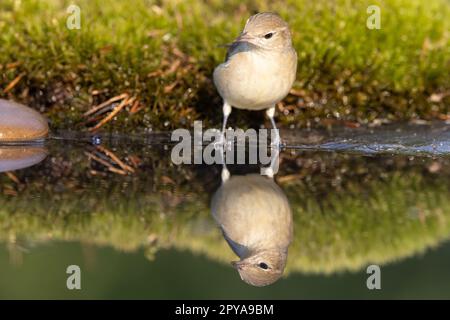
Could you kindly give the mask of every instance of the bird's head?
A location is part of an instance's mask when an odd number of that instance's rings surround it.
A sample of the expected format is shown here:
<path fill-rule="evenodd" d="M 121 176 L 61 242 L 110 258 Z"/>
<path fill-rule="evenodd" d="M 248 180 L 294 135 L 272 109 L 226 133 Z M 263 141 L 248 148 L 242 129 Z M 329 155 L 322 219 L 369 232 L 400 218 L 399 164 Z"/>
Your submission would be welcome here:
<path fill-rule="evenodd" d="M 247 42 L 259 48 L 271 50 L 281 50 L 292 46 L 291 35 L 288 25 L 277 13 L 265 13 L 259 13 L 250 17 L 247 22 L 242 33 L 236 40 L 236 42 Z"/>
<path fill-rule="evenodd" d="M 284 250 L 279 250 L 275 249 L 273 250 L 267 250 L 261 251 L 240 261 L 232 262 L 232 265 L 235 267 L 243 281 L 251 285 L 260 287 L 275 283 L 282 275 L 285 267 L 287 256 L 287 252 Z"/>

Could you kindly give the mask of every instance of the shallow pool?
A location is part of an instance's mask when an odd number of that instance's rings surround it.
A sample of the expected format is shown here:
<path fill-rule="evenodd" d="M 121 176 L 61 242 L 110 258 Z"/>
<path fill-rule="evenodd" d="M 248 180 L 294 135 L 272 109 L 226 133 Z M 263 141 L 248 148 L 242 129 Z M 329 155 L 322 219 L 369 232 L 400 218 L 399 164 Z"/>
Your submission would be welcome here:
<path fill-rule="evenodd" d="M 174 164 L 170 154 L 174 145 L 168 133 L 135 136 L 115 135 L 89 135 L 73 132 L 57 132 L 42 144 L 28 146 L 0 146 L 0 153 L 0 270 L 0 298 L 326 298 L 450 298 L 450 198 L 450 128 L 444 124 L 426 125 L 392 125 L 375 128 L 291 131 L 281 132 L 286 146 L 281 150 L 279 170 L 273 178 L 288 200 L 292 213 L 293 236 L 283 277 L 274 284 L 263 288 L 252 287 L 242 281 L 229 262 L 238 260 L 211 215 L 211 199 L 222 183 L 222 165 L 192 164 Z M 66 268 L 71 265 L 79 266 L 81 271 L 81 290 L 68 290 Z M 259 174 L 259 165 L 227 165 L 231 176 Z M 369 265 L 379 265 L 381 289 L 368 289 Z"/>

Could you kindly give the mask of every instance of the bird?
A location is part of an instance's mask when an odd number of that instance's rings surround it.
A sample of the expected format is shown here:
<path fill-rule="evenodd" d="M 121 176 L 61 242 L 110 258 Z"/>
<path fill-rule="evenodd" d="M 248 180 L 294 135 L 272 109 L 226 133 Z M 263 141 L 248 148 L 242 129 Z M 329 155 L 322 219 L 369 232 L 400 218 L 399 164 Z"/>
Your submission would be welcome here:
<path fill-rule="evenodd" d="M 248 284 L 259 287 L 268 285 L 277 281 L 283 274 L 287 259 L 288 249 L 293 237 L 293 224 L 291 208 L 285 195 L 281 189 L 271 178 L 257 174 L 239 175 L 231 176 L 225 170 L 222 174 L 222 184 L 212 197 L 211 204 L 211 213 L 222 232 L 223 236 L 230 247 L 241 260 L 232 262 L 233 267 L 237 270 L 242 280 Z"/>
<path fill-rule="evenodd" d="M 274 144 L 278 144 L 280 139 L 274 118 L 276 104 L 282 100 L 289 92 L 296 78 L 297 64 L 297 54 L 292 44 L 291 33 L 288 25 L 278 14 L 270 12 L 264 12 L 253 15 L 248 19 L 242 32 L 228 47 L 225 61 L 215 68 L 213 74 L 213 80 L 218 92 L 223 99 L 223 114 L 222 139 L 224 139 L 227 121 L 233 107 L 248 110 L 266 110 L 266 114 L 269 118 L 276 134 Z"/>

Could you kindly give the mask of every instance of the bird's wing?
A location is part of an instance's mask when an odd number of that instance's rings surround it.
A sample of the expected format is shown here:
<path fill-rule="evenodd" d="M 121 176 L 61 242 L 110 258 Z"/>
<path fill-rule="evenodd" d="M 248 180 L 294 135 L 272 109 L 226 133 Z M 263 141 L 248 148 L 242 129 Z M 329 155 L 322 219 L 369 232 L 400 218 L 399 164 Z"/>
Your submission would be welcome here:
<path fill-rule="evenodd" d="M 226 62 L 234 55 L 241 52 L 246 52 L 251 50 L 257 48 L 256 46 L 248 42 L 238 41 L 236 41 L 226 46 L 228 47 L 228 48 L 225 61 Z"/>
<path fill-rule="evenodd" d="M 233 42 L 226 47 L 228 47 L 226 55 L 225 62 L 227 62 L 230 58 L 230 57 L 238 52 L 239 52 L 240 47 L 242 47 L 241 43 L 237 42 Z"/>
<path fill-rule="evenodd" d="M 247 253 L 247 249 L 245 246 L 238 243 L 229 238 L 222 226 L 221 228 L 222 232 L 225 239 L 232 250 L 237 256 L 242 257 L 246 255 Z"/>

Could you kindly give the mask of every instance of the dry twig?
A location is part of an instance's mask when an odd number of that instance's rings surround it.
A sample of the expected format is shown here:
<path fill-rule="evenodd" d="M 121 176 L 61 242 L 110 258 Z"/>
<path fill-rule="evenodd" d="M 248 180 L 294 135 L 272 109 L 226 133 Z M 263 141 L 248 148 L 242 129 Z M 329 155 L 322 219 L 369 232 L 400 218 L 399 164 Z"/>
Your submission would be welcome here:
<path fill-rule="evenodd" d="M 22 73 L 18 76 L 8 84 L 8 86 L 4 89 L 4 93 L 7 93 L 13 89 L 20 81 L 25 75 L 25 73 Z"/>
<path fill-rule="evenodd" d="M 7 176 L 13 181 L 17 184 L 20 184 L 20 181 L 14 173 L 10 172 L 5 172 L 6 176 Z"/>
<path fill-rule="evenodd" d="M 119 169 L 115 167 L 106 161 L 97 156 L 91 152 L 85 152 L 85 155 L 89 157 L 88 158 L 96 161 L 108 168 L 109 171 L 119 174 L 124 175 L 128 174 L 127 173 L 125 170 Z"/>
<path fill-rule="evenodd" d="M 129 172 L 133 173 L 136 171 L 130 166 L 129 166 L 122 161 L 111 151 L 101 146 L 97 146 L 97 149 L 102 152 L 107 156 L 110 158 L 119 166 L 124 170 Z"/>
<path fill-rule="evenodd" d="M 128 94 L 125 93 L 118 96 L 116 96 L 104 102 L 99 105 L 92 108 L 83 115 L 86 117 L 100 110 L 105 107 L 106 107 L 115 102 L 118 101 L 128 98 Z"/>
<path fill-rule="evenodd" d="M 129 99 L 127 94 L 120 104 L 114 108 L 112 112 L 110 113 L 98 123 L 93 127 L 88 130 L 92 132 L 97 130 L 114 118 L 124 107 L 134 102 L 134 98 Z M 102 106 L 105 107 L 106 105 Z"/>

